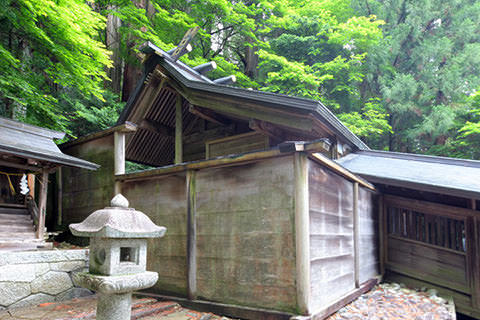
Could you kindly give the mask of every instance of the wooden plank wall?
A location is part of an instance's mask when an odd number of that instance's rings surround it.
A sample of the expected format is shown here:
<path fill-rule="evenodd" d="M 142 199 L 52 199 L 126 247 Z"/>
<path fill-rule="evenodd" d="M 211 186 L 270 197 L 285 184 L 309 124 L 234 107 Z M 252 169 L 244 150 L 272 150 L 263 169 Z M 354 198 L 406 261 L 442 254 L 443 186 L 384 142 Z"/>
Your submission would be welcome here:
<path fill-rule="evenodd" d="M 89 161 L 93 162 L 101 166 L 98 170 L 94 171 L 83 169 L 64 167 L 62 169 L 62 186 L 63 190 L 62 201 L 62 221 L 66 225 L 83 221 L 86 217 L 94 211 L 109 205 L 110 201 L 114 195 L 114 133 L 101 138 L 84 142 L 62 149 L 64 153 Z"/>
<path fill-rule="evenodd" d="M 165 237 L 149 242 L 147 270 L 159 272 L 159 280 L 151 292 L 219 302 L 223 303 L 292 312 L 296 311 L 293 162 L 293 156 L 285 156 L 218 168 L 208 168 L 194 171 L 190 170 L 179 175 L 145 177 L 140 180 L 122 182 L 122 192 L 129 200 L 131 206 L 144 212 L 157 224 L 168 227 Z"/>
<path fill-rule="evenodd" d="M 311 284 L 312 309 L 318 310 L 323 308 L 355 288 L 354 277 L 353 216 L 353 184 L 347 180 L 337 175 L 313 161 L 309 161 L 309 178 L 310 230 Z"/>
<path fill-rule="evenodd" d="M 309 164 L 309 180 L 310 230 L 311 282 L 312 310 L 322 310 L 355 289 L 354 226 L 354 211 L 353 203 L 354 183 L 338 175 L 310 159 Z M 358 198 L 359 226 L 359 276 L 360 284 L 379 275 L 379 259 L 377 229 L 378 231 L 378 210 L 376 210 L 374 194 L 360 186 Z"/>
<path fill-rule="evenodd" d="M 379 213 L 379 209 L 377 203 L 376 195 L 372 192 L 360 186 L 359 191 L 358 209 L 359 213 L 359 232 L 360 236 L 359 253 L 359 276 L 360 284 L 379 275 L 380 273 L 379 244 L 379 235 L 378 231 Z"/>
<path fill-rule="evenodd" d="M 385 216 L 386 276 L 387 280 L 402 282 L 416 288 L 424 287 L 437 289 L 441 295 L 453 297 L 457 311 L 480 318 L 480 306 L 478 302 L 479 272 L 478 254 L 479 236 L 476 221 L 475 212 L 471 210 L 410 199 L 391 196 L 385 196 Z"/>
<path fill-rule="evenodd" d="M 269 159 L 249 164 L 198 171 L 196 177 L 197 267 L 197 294 L 199 298 L 227 303 L 287 311 L 294 311 L 296 307 L 294 219 L 293 156 Z"/>
<path fill-rule="evenodd" d="M 180 296 L 186 296 L 187 290 L 187 266 L 186 253 L 187 231 L 187 220 L 186 179 L 184 173 L 180 175 L 174 175 L 148 180 L 140 180 L 122 183 L 122 193 L 130 202 L 130 206 L 147 214 L 154 223 L 167 227 L 167 232 L 163 238 L 149 240 L 147 254 L 147 270 L 159 272 L 159 280 L 151 290 L 158 292 Z"/>

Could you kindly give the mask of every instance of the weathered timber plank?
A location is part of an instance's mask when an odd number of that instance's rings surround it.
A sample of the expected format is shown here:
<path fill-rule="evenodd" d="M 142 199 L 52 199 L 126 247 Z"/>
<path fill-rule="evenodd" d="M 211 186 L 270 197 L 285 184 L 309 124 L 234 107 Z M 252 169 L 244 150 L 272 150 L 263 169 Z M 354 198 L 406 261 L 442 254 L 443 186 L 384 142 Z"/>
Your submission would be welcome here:
<path fill-rule="evenodd" d="M 293 157 L 273 158 L 247 164 L 238 164 L 234 166 L 199 170 L 196 175 L 197 264 L 197 297 L 210 300 L 225 301 L 230 303 L 289 311 L 296 311 L 295 284 L 295 252 L 293 230 L 294 213 L 293 188 Z"/>

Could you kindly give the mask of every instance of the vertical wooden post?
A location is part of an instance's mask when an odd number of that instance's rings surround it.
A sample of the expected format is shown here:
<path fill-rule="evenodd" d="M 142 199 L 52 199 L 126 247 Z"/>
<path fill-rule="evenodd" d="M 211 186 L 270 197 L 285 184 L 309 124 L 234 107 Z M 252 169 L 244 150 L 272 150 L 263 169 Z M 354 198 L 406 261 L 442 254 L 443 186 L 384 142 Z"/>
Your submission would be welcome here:
<path fill-rule="evenodd" d="M 29 195 L 33 198 L 31 199 L 35 199 L 35 175 L 33 174 L 28 174 L 27 176 L 27 180 L 29 191 Z"/>
<path fill-rule="evenodd" d="M 62 219 L 63 199 L 63 188 L 62 171 L 62 167 L 58 167 L 57 170 L 56 178 L 57 182 L 57 224 L 58 226 L 62 225 Z"/>
<path fill-rule="evenodd" d="M 186 185 L 187 207 L 187 290 L 188 298 L 192 300 L 196 299 L 197 295 L 196 291 L 196 274 L 197 270 L 196 257 L 196 171 L 192 170 L 188 170 L 186 174 Z"/>
<path fill-rule="evenodd" d="M 114 134 L 114 175 L 125 174 L 125 132 L 115 131 Z M 116 180 L 114 187 L 114 195 L 121 193 L 121 182 Z"/>
<path fill-rule="evenodd" d="M 175 164 L 182 163 L 183 161 L 183 156 L 182 133 L 183 124 L 182 117 L 182 98 L 180 94 L 177 94 L 176 102 L 176 106 L 175 129 Z"/>
<path fill-rule="evenodd" d="M 380 273 L 382 277 L 383 277 L 385 273 L 385 236 L 386 238 L 385 229 L 385 218 L 384 203 L 384 199 L 383 195 L 379 195 L 378 200 L 378 207 L 379 211 L 378 220 L 378 224 L 379 246 L 379 253 Z"/>
<path fill-rule="evenodd" d="M 359 216 L 358 204 L 359 192 L 359 186 L 358 182 L 354 182 L 353 187 L 353 227 L 354 261 L 354 273 L 355 287 L 358 288 L 360 287 L 360 281 L 359 277 L 360 271 L 360 252 L 359 248 L 360 244 Z"/>
<path fill-rule="evenodd" d="M 472 303 L 475 309 L 480 307 L 480 257 L 478 220 L 476 216 L 472 218 L 465 219 L 465 224 L 467 247 L 467 263 L 469 266 L 470 271 L 470 275 L 472 294 Z M 468 208 L 472 210 L 476 210 L 476 199 L 469 199 Z M 468 229 L 467 223 L 472 225 Z M 468 259 L 468 255 L 471 255 L 470 259 Z"/>
<path fill-rule="evenodd" d="M 308 166 L 308 158 L 305 153 L 295 152 L 294 157 L 295 201 L 295 230 L 296 252 L 297 302 L 300 313 L 308 316 L 311 312 L 311 294 L 310 271 L 310 246 L 309 213 Z"/>
<path fill-rule="evenodd" d="M 41 181 L 41 185 L 39 193 L 39 215 L 38 219 L 37 238 L 39 239 L 44 239 L 45 225 L 46 207 L 47 203 L 48 181 L 48 177 L 49 173 L 47 169 L 42 169 L 41 174 L 42 176 Z"/>

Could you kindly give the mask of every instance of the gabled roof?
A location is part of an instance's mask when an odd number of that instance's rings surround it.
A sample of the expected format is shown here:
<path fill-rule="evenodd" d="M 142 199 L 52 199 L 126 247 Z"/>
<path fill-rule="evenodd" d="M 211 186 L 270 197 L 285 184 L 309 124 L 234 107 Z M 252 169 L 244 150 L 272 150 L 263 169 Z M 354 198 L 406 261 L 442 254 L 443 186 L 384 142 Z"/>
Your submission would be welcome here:
<path fill-rule="evenodd" d="M 174 61 L 168 53 L 149 42 L 140 49 L 144 54 L 152 54 L 150 58 L 145 64 L 145 72 L 134 93 L 130 98 L 125 108 L 119 118 L 118 125 L 127 120 L 135 105 L 135 103 L 146 85 L 148 75 L 159 65 L 168 72 L 170 76 L 184 88 L 192 92 L 191 96 L 186 98 L 194 100 L 200 94 L 217 99 L 225 103 L 227 98 L 236 100 L 236 104 L 232 107 L 235 108 L 240 104 L 249 102 L 257 105 L 261 105 L 272 108 L 279 111 L 289 111 L 301 115 L 308 116 L 312 116 L 321 122 L 321 124 L 352 145 L 354 149 L 369 150 L 369 147 L 354 134 L 326 107 L 321 102 L 309 99 L 301 98 L 285 95 L 240 88 L 215 83 L 180 61 Z M 202 106 L 208 108 L 208 104 Z"/>
<path fill-rule="evenodd" d="M 360 175 L 371 182 L 426 191 L 463 197 L 480 199 L 480 161 L 431 156 L 402 153 L 381 151 L 358 151 L 336 161 L 352 172 Z"/>
<path fill-rule="evenodd" d="M 52 139 L 62 139 L 65 134 L 63 133 L 23 123 L 6 118 L 0 117 L 0 154 L 12 155 L 18 157 L 26 159 L 30 159 L 48 163 L 83 168 L 92 170 L 96 170 L 99 166 L 93 163 L 64 154 L 60 150 Z"/>

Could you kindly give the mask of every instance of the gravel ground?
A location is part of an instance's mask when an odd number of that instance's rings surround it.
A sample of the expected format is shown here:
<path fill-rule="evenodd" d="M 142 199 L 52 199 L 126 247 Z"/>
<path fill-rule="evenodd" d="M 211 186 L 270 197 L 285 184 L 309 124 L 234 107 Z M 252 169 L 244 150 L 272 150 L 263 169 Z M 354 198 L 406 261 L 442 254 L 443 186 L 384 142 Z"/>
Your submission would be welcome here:
<path fill-rule="evenodd" d="M 414 320 L 455 320 L 454 306 L 445 299 L 438 296 L 436 290 L 420 291 L 409 289 L 401 285 L 394 283 L 384 283 L 377 286 L 369 292 L 363 295 L 328 318 L 328 320 L 354 319 L 389 320 L 405 319 Z"/>

